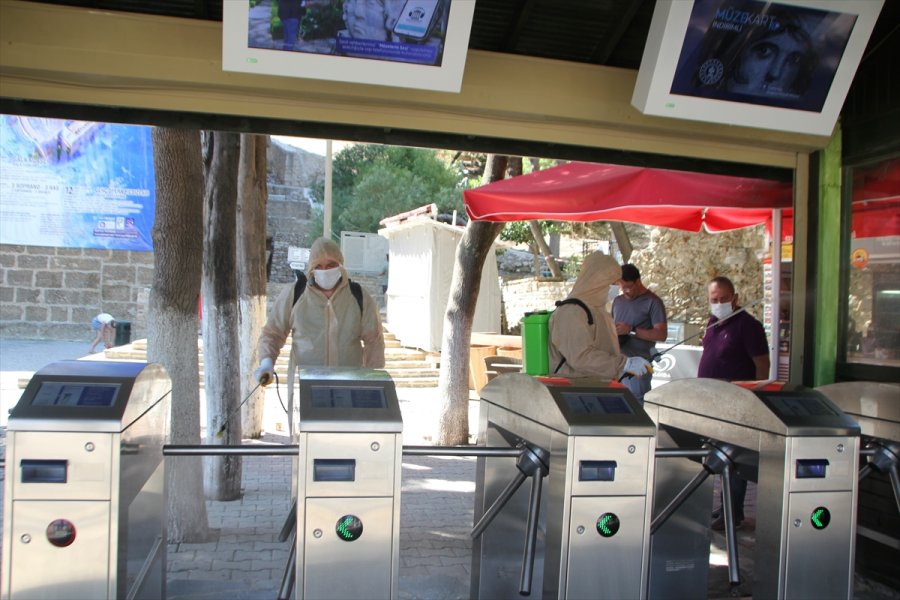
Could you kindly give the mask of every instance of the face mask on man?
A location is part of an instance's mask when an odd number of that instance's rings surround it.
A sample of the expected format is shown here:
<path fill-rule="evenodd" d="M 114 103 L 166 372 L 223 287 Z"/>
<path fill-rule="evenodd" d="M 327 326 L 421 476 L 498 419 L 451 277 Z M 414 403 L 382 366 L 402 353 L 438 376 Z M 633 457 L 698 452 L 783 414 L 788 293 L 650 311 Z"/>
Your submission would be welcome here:
<path fill-rule="evenodd" d="M 611 285 L 609 286 L 607 302 L 611 303 L 620 293 L 620 287 L 617 285 Z"/>
<path fill-rule="evenodd" d="M 725 302 L 723 303 L 717 303 L 719 304 L 711 303 L 710 306 L 710 313 L 715 317 L 720 320 L 724 319 L 731 315 L 733 311 L 732 304 L 729 302 Z"/>
<path fill-rule="evenodd" d="M 334 268 L 322 270 L 317 269 L 313 271 L 313 274 L 316 285 L 321 288 L 327 290 L 333 289 L 339 281 L 341 277 L 341 270 L 338 266 Z"/>

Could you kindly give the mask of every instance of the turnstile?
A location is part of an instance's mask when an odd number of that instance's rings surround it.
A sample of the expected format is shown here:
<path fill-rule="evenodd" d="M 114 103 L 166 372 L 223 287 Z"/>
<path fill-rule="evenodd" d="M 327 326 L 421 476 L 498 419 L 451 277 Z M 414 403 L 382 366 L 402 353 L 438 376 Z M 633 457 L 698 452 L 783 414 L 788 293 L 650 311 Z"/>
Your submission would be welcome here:
<path fill-rule="evenodd" d="M 295 597 L 304 599 L 323 598 L 343 599 L 354 598 L 388 599 L 398 597 L 400 505 L 402 442 L 402 419 L 393 381 L 385 371 L 362 369 L 301 369 L 299 373 L 299 416 L 297 430 L 299 461 L 297 474 L 296 567 Z"/>
<path fill-rule="evenodd" d="M 9 417 L 4 505 L 2 597 L 7 600 L 94 598 L 165 598 L 166 498 L 162 449 L 168 432 L 170 379 L 161 365 L 125 362 L 60 361 L 49 365 L 35 373 Z"/>
<path fill-rule="evenodd" d="M 859 509 L 857 522 L 858 564 L 893 581 L 898 581 L 897 565 L 900 560 L 900 443 L 900 385 L 885 383 L 856 381 L 831 384 L 816 388 L 847 414 L 858 422 L 868 457 L 864 462 L 860 474 Z"/>
<path fill-rule="evenodd" d="M 708 379 L 677 380 L 655 389 L 645 395 L 645 410 L 660 426 L 660 446 L 666 441 L 681 447 L 696 447 L 705 442 L 730 460 L 739 475 L 758 484 L 753 596 L 763 598 L 850 598 L 852 594 L 859 445 L 859 426 L 823 395 L 811 389 L 783 387 L 772 391 L 751 391 L 723 381 Z M 708 565 L 711 498 L 695 495 L 686 504 L 694 502 L 692 518 L 674 519 L 656 532 L 652 542 L 650 597 L 655 598 L 697 596 L 697 590 L 675 573 L 677 565 Z M 682 476 L 680 470 L 657 469 L 657 488 L 666 487 L 665 478 Z"/>
<path fill-rule="evenodd" d="M 492 380 L 481 391 L 479 444 L 494 447 L 523 447 L 526 459 L 479 457 L 476 470 L 475 519 L 497 515 L 473 540 L 471 596 L 486 599 L 517 597 L 523 592 L 535 598 L 645 598 L 650 510 L 648 495 L 653 478 L 656 427 L 625 387 L 610 387 L 609 381 L 561 380 L 557 384 L 545 383 L 524 374 L 504 374 Z M 517 471 L 537 470 L 531 493 L 505 485 Z M 529 539 L 525 531 L 532 522 L 537 525 L 537 539 Z M 540 497 L 540 474 L 546 474 L 545 493 Z"/>

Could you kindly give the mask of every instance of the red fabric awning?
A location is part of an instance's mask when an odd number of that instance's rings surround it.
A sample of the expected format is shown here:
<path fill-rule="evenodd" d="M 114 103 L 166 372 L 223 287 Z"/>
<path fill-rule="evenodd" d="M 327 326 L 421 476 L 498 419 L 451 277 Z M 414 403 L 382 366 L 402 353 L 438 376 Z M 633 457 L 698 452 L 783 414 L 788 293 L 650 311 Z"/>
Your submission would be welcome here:
<path fill-rule="evenodd" d="M 501 222 L 523 220 L 593 221 L 598 220 L 623 221 L 647 225 L 662 226 L 697 232 L 704 224 L 709 231 L 723 231 L 764 223 L 771 218 L 771 209 L 788 208 L 792 205 L 792 193 L 790 184 L 765 180 L 603 164 L 574 162 L 530 174 L 499 181 L 464 192 L 466 211 L 471 219 Z"/>

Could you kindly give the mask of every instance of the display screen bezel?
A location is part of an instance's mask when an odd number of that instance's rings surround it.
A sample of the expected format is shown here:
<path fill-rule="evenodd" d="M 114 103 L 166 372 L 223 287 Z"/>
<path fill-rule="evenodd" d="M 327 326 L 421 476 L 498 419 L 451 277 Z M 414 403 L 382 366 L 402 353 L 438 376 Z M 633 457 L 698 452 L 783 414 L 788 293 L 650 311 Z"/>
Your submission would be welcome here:
<path fill-rule="evenodd" d="M 113 407 L 116 403 L 121 391 L 121 383 L 107 383 L 54 380 L 47 380 L 41 382 L 29 405 L 36 407 L 54 407 L 98 409 L 107 409 Z M 97 397 L 101 392 L 104 397 Z"/>

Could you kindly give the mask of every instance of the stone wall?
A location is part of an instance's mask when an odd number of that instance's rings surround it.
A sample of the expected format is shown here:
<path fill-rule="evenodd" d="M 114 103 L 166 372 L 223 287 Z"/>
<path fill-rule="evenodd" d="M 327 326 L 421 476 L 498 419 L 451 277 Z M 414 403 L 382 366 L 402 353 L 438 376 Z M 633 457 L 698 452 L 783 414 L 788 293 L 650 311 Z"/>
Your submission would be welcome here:
<path fill-rule="evenodd" d="M 763 297 L 763 266 L 760 257 L 765 252 L 765 237 L 763 225 L 733 231 L 712 234 L 704 232 L 692 233 L 662 228 L 651 228 L 648 246 L 634 251 L 630 261 L 640 269 L 642 282 L 664 300 L 669 321 L 705 326 L 708 318 L 707 283 L 714 276 L 725 276 L 732 280 L 742 303 L 749 303 Z M 760 320 L 764 317 L 761 303 L 748 311 Z"/>
<path fill-rule="evenodd" d="M 268 185 L 267 232 L 273 239 L 273 263 L 270 281 L 286 283 L 294 281 L 294 277 L 287 260 L 289 246 L 308 248 L 313 241 L 308 234 L 311 215 L 311 189 L 324 182 L 325 158 L 321 156 L 293 147 L 270 138 L 267 157 Z"/>
<path fill-rule="evenodd" d="M 633 253 L 631 260 L 641 271 L 643 283 L 661 297 L 666 305 L 668 321 L 687 322 L 697 326 L 705 326 L 708 317 L 707 282 L 713 277 L 722 275 L 730 278 L 734 283 L 743 303 L 761 298 L 763 293 L 763 272 L 760 258 L 765 248 L 765 237 L 763 226 L 713 234 L 704 232 L 692 233 L 662 228 L 645 228 L 648 234 L 646 245 Z M 504 273 L 505 282 L 501 286 L 503 306 L 503 333 L 519 333 L 519 321 L 526 312 L 537 310 L 552 310 L 555 302 L 568 294 L 574 281 L 566 282 L 536 281 L 533 277 L 519 278 L 522 274 L 508 268 Z M 763 305 L 757 305 L 748 311 L 759 319 L 763 318 Z M 530 259 L 530 255 L 518 258 L 523 270 Z M 508 252 L 500 258 L 505 266 L 513 253 Z"/>
<path fill-rule="evenodd" d="M 541 281 L 530 277 L 506 281 L 501 284 L 502 310 L 502 333 L 516 335 L 520 333 L 520 321 L 526 312 L 555 309 L 555 302 L 566 297 L 571 290 L 574 281 Z"/>
<path fill-rule="evenodd" d="M 0 245 L 0 335 L 18 338 L 84 340 L 86 345 L 94 338 L 89 323 L 97 313 L 106 312 L 121 321 L 131 321 L 132 339 L 146 336 L 146 307 L 153 275 L 153 253 L 141 252 L 11 245 Z"/>
<path fill-rule="evenodd" d="M 131 322 L 131 340 L 147 338 L 147 309 L 154 268 L 153 253 L 139 252 L 9 245 L 0 245 L 0 336 L 30 339 L 84 340 L 87 345 L 93 338 L 89 321 L 101 311 L 111 314 L 118 320 Z M 378 275 L 351 273 L 351 278 L 361 284 L 382 307 L 384 300 Z M 282 288 L 293 285 L 292 274 L 290 282 L 270 282 L 268 286 L 269 309 Z"/>

